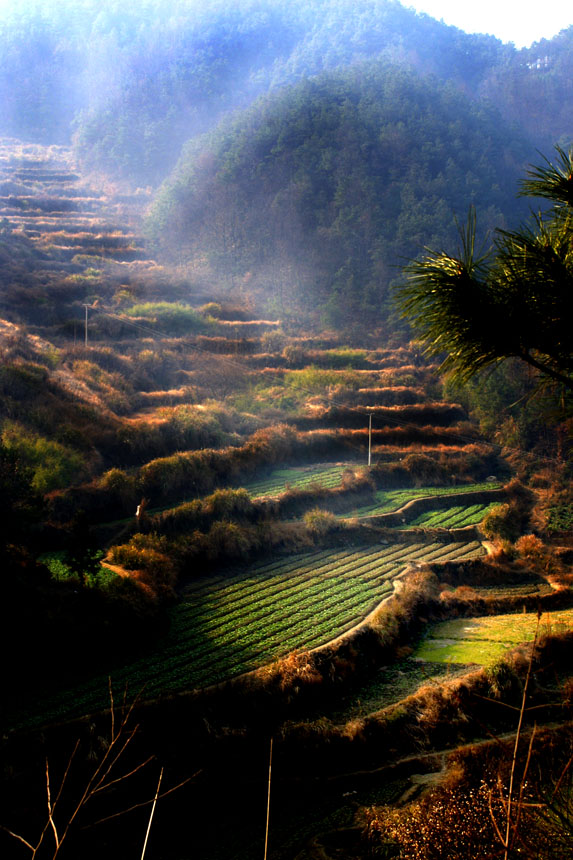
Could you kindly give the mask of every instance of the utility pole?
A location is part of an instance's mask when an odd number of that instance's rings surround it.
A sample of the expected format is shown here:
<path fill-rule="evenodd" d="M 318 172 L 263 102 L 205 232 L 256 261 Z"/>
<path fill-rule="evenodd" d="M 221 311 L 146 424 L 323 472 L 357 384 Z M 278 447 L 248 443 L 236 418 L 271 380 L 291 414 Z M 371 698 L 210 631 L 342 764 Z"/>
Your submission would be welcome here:
<path fill-rule="evenodd" d="M 369 425 L 368 448 L 368 467 L 372 466 L 371 465 L 371 453 L 372 431 L 372 413 L 369 413 Z"/>
<path fill-rule="evenodd" d="M 84 304 L 85 310 L 85 346 L 87 349 L 88 345 L 88 308 L 91 307 L 87 304 Z"/>

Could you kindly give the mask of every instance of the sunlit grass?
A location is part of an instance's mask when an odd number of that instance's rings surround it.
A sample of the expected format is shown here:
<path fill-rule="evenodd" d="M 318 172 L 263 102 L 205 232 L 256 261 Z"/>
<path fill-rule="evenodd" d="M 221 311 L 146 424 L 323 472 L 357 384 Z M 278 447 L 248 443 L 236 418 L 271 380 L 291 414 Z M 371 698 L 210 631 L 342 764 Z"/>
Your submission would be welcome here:
<path fill-rule="evenodd" d="M 529 613 L 481 617 L 472 619 L 459 619 L 448 621 L 432 626 L 427 636 L 416 649 L 413 655 L 414 659 L 436 663 L 474 663 L 485 666 L 493 664 L 509 650 L 522 642 L 532 641 L 537 627 L 537 612 Z M 541 617 L 540 633 L 562 633 L 573 629 L 573 610 L 546 613 Z"/>

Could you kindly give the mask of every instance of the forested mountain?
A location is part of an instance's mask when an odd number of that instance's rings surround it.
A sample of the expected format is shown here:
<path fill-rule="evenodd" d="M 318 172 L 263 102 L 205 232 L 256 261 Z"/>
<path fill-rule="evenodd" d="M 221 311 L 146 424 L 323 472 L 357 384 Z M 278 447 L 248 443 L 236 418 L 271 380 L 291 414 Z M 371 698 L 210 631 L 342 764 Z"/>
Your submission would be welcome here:
<path fill-rule="evenodd" d="M 563 860 L 570 855 L 573 806 L 570 784 L 573 626 L 573 441 L 571 316 L 573 283 L 573 136 L 572 29 L 521 52 L 489 36 L 471 36 L 386 0 L 0 0 L 0 568 L 0 647 L 5 655 L 0 713 L 1 788 L 0 855 L 123 860 L 144 830 L 150 857 L 255 860 L 269 844 L 273 860 L 413 855 L 475 860 L 496 855 Z M 224 785 L 224 827 L 213 827 Z M 441 385 L 442 368 L 464 371 Z M 494 234 L 497 253 L 480 256 Z"/>
<path fill-rule="evenodd" d="M 358 66 L 344 73 L 329 73 L 266 95 L 251 109 L 223 122 L 214 132 L 189 144 L 172 178 L 158 196 L 151 217 L 151 233 L 165 251 L 177 251 L 190 259 L 209 263 L 215 273 L 231 282 L 247 278 L 250 291 L 262 290 L 272 300 L 269 309 L 284 315 L 286 298 L 308 308 L 325 307 L 329 323 L 348 322 L 348 313 L 385 315 L 388 286 L 399 273 L 400 262 L 419 253 L 424 245 L 443 246 L 456 242 L 457 217 L 464 219 L 470 202 L 479 206 L 484 231 L 504 226 L 516 213 L 516 178 L 528 150 L 524 141 L 508 130 L 495 110 L 471 103 L 452 87 L 426 81 L 413 73 L 373 64 Z"/>
<path fill-rule="evenodd" d="M 143 3 L 39 0 L 35 5 L 3 13 L 0 22 L 0 96 L 3 106 L 0 134 L 50 143 L 73 141 L 83 167 L 146 186 L 162 187 L 149 230 L 161 248 L 185 263 L 200 261 L 203 272 L 234 285 L 248 281 L 250 290 L 266 290 L 266 310 L 283 314 L 293 298 L 297 307 L 322 308 L 331 324 L 363 311 L 387 317 L 386 296 L 400 265 L 427 245 L 447 246 L 456 241 L 456 218 L 464 220 L 469 204 L 477 204 L 482 232 L 514 224 L 523 212 L 515 201 L 516 178 L 539 149 L 548 153 L 555 142 L 567 146 L 573 126 L 572 28 L 521 51 L 488 35 L 469 35 L 391 0 L 311 0 L 245 0 L 232 3 L 153 0 Z"/>
<path fill-rule="evenodd" d="M 235 3 L 152 0 L 142 3 L 41 0 L 22 9 L 3 10 L 0 20 L 0 97 L 3 105 L 1 133 L 46 142 L 66 142 L 75 131 L 78 150 L 87 164 L 145 184 L 158 184 L 175 164 L 184 141 L 212 128 L 225 112 L 248 105 L 259 95 L 314 74 L 374 59 L 450 82 L 473 98 L 491 100 L 507 117 L 521 123 L 532 136 L 534 145 L 543 148 L 571 133 L 571 28 L 553 39 L 520 51 L 490 36 L 470 35 L 406 8 L 394 0 L 358 0 L 352 3 L 329 0 L 244 0 Z"/>

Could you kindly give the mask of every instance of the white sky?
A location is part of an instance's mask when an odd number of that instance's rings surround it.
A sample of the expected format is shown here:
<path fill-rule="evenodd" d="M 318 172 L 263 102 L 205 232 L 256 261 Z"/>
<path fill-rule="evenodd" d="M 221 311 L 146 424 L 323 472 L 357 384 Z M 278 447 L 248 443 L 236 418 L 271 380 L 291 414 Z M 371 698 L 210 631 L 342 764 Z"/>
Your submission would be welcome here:
<path fill-rule="evenodd" d="M 471 33 L 487 33 L 495 36 L 505 42 L 513 42 L 519 49 L 543 38 L 550 38 L 573 23 L 573 3 L 569 0 L 499 0 L 400 0 L 404 5 L 426 13 L 432 17 Z"/>

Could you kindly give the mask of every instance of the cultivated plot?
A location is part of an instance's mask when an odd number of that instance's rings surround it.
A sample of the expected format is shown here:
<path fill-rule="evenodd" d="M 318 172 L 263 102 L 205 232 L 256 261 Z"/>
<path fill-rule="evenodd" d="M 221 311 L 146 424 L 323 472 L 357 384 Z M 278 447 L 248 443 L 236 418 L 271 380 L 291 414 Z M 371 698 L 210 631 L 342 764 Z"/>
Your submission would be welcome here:
<path fill-rule="evenodd" d="M 315 464 L 298 468 L 294 467 L 274 470 L 264 479 L 249 482 L 242 484 L 252 498 L 278 495 L 289 488 L 306 489 L 314 486 L 322 488 L 333 488 L 340 485 L 343 473 L 349 469 L 355 471 L 359 468 L 356 463 L 339 463 L 335 465 L 331 464 Z"/>
<path fill-rule="evenodd" d="M 490 665 L 519 643 L 533 640 L 537 624 L 537 613 L 533 612 L 446 621 L 431 627 L 426 638 L 420 644 L 413 655 L 413 659 L 437 663 L 449 663 Z M 560 633 L 573 629 L 573 610 L 545 613 L 541 617 L 540 633 Z"/>
<path fill-rule="evenodd" d="M 480 542 L 416 543 L 329 549 L 287 556 L 244 568 L 227 569 L 218 576 L 199 579 L 187 587 L 179 603 L 171 612 L 171 632 L 152 654 L 112 671 L 112 681 L 116 689 L 144 690 L 146 699 L 165 693 L 205 687 L 266 664 L 295 650 L 314 648 L 331 640 L 360 622 L 393 588 L 393 580 L 411 562 L 460 560 L 477 556 L 484 552 Z M 106 707 L 107 699 L 107 678 L 98 678 L 42 706 L 42 722 Z"/>
<path fill-rule="evenodd" d="M 347 512 L 344 516 L 364 517 L 369 516 L 374 516 L 398 510 L 411 500 L 426 497 L 437 497 L 467 493 L 486 491 L 500 488 L 501 484 L 484 482 L 480 483 L 442 487 L 424 487 L 390 490 L 379 490 L 374 494 L 375 502 L 358 507 Z"/>
<path fill-rule="evenodd" d="M 482 504 L 478 503 L 473 505 L 458 505 L 441 509 L 437 511 L 429 511 L 425 512 L 409 522 L 405 528 L 415 527 L 436 528 L 461 528 L 467 526 L 479 524 L 490 509 L 499 503 Z"/>

